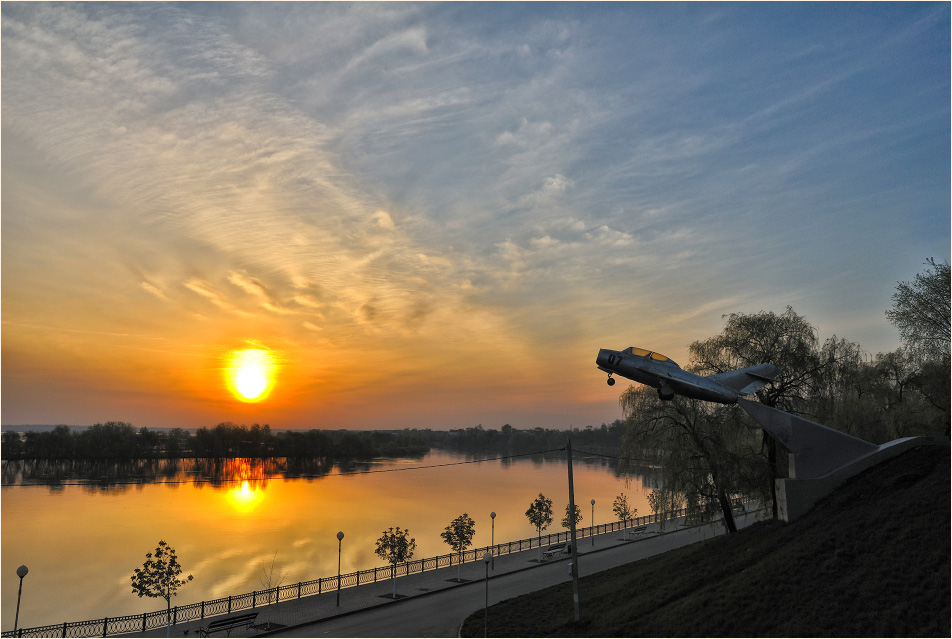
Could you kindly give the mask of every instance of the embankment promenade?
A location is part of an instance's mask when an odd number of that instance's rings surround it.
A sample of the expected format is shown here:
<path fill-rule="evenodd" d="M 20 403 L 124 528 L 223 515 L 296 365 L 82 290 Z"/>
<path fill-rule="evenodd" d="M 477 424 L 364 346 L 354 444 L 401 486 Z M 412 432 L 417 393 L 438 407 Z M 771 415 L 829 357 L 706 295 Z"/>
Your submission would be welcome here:
<path fill-rule="evenodd" d="M 389 578 L 340 590 L 333 590 L 310 596 L 257 607 L 254 627 L 232 630 L 230 636 L 321 637 L 455 637 L 463 620 L 475 611 L 503 600 L 545 588 L 569 580 L 570 555 L 560 553 L 540 560 L 538 547 L 495 557 L 488 568 L 482 560 L 396 577 L 396 599 L 392 599 L 394 582 Z M 648 524 L 644 532 L 617 530 L 582 538 L 578 542 L 580 576 L 585 576 L 701 541 L 725 533 L 720 521 L 696 526 L 684 526 L 684 516 L 666 523 L 662 532 L 656 523 Z M 174 625 L 170 633 L 174 637 L 193 637 L 211 622 L 229 616 L 221 615 Z M 750 510 L 736 519 L 738 527 L 745 527 L 765 517 L 763 512 Z M 167 628 L 162 627 L 123 636 L 165 637 Z M 584 606 L 584 592 L 579 595 Z M 462 581 L 457 581 L 458 570 Z"/>

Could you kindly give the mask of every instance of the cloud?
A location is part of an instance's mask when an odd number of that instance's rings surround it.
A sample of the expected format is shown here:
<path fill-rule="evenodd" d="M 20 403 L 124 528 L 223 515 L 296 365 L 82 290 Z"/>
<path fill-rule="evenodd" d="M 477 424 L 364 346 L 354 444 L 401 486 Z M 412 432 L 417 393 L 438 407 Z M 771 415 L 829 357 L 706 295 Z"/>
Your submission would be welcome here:
<path fill-rule="evenodd" d="M 424 54 L 428 51 L 426 42 L 427 38 L 426 29 L 421 27 L 416 27 L 389 35 L 375 42 L 369 47 L 352 58 L 345 67 L 345 72 L 349 71 L 356 67 L 364 65 L 369 62 L 389 57 L 402 52 L 410 52 L 414 54 Z"/>
<path fill-rule="evenodd" d="M 283 307 L 274 301 L 267 287 L 259 280 L 249 276 L 245 272 L 233 271 L 228 274 L 228 281 L 245 292 L 257 298 L 262 307 L 271 312 L 278 314 L 287 315 L 294 314 L 295 311 Z M 296 299 L 301 296 L 295 296 Z"/>
<path fill-rule="evenodd" d="M 395 225 L 390 215 L 385 211 L 379 210 L 374 214 L 372 218 L 379 227 L 386 230 L 394 230 Z"/>
<path fill-rule="evenodd" d="M 141 282 L 140 285 L 142 288 L 156 297 L 168 303 L 170 300 L 167 295 L 158 288 L 152 284 L 147 282 Z"/>
<path fill-rule="evenodd" d="M 241 272 L 233 271 L 229 273 L 228 280 L 233 284 L 248 293 L 255 296 L 267 299 L 269 296 L 266 288 L 259 280 L 252 278 Z"/>
<path fill-rule="evenodd" d="M 253 317 L 252 314 L 237 308 L 228 301 L 208 283 L 197 280 L 191 280 L 184 283 L 184 287 L 200 296 L 221 310 L 244 317 Z"/>
<path fill-rule="evenodd" d="M 630 234 L 613 229 L 606 225 L 602 225 L 588 236 L 592 238 L 598 243 L 604 246 L 615 248 L 622 248 L 630 246 L 634 243 L 634 239 Z"/>
<path fill-rule="evenodd" d="M 496 139 L 496 144 L 500 146 L 513 146 L 525 149 L 534 146 L 544 143 L 551 137 L 553 127 L 551 123 L 547 121 L 535 123 L 531 123 L 524 117 L 520 119 L 518 127 L 513 131 L 507 130 L 500 134 Z"/>
<path fill-rule="evenodd" d="M 311 296 L 298 294 L 293 297 L 294 302 L 299 305 L 311 309 L 319 309 L 322 305 L 320 301 Z"/>

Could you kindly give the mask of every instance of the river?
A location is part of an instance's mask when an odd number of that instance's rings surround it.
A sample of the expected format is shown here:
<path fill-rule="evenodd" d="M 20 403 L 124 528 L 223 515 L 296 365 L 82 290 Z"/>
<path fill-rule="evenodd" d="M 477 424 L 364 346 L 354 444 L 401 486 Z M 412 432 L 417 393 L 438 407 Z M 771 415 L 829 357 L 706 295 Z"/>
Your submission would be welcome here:
<path fill-rule="evenodd" d="M 524 513 L 540 492 L 553 500 L 554 520 L 548 531 L 557 532 L 568 501 L 566 461 L 558 456 L 517 457 L 472 463 L 474 457 L 434 450 L 419 459 L 386 459 L 310 476 L 300 470 L 234 460 L 212 472 L 191 462 L 155 474 L 128 472 L 118 477 L 101 468 L 93 479 L 77 479 L 61 473 L 52 484 L 23 485 L 32 481 L 16 472 L 15 462 L 3 462 L 2 513 L 2 630 L 13 629 L 18 584 L 17 566 L 28 565 L 18 619 L 20 628 L 163 610 L 165 600 L 136 597 L 130 586 L 130 576 L 162 538 L 174 547 L 185 572 L 195 576 L 171 602 L 180 605 L 265 588 L 269 566 L 275 563 L 271 584 L 290 584 L 336 574 L 338 559 L 337 531 L 344 532 L 340 556 L 342 573 L 386 565 L 374 552 L 376 539 L 390 526 L 408 529 L 417 542 L 414 559 L 450 553 L 440 534 L 455 517 L 466 512 L 477 522 L 473 548 L 537 535 Z M 609 458 L 579 454 L 573 467 L 576 498 L 583 516 L 580 526 L 590 526 L 594 498 L 595 524 L 613 521 L 612 502 L 623 491 L 641 516 L 650 512 L 644 479 L 618 477 Z M 488 514 L 497 512 L 494 525 Z"/>

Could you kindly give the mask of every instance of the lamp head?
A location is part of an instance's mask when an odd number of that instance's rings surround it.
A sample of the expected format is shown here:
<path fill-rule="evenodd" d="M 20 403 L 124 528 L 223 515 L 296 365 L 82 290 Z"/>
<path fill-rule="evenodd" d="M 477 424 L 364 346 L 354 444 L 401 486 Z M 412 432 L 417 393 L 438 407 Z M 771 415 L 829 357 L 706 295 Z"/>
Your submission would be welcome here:
<path fill-rule="evenodd" d="M 25 577 L 28 573 L 28 568 L 26 565 L 22 565 L 17 568 L 16 572 L 19 578 L 21 579 Z"/>
<path fill-rule="evenodd" d="M 344 533 L 342 532 L 338 532 L 336 536 L 339 541 L 341 541 L 344 537 Z"/>
<path fill-rule="evenodd" d="M 486 551 L 483 556 L 483 561 L 488 565 L 492 558 L 492 554 L 490 551 Z"/>
<path fill-rule="evenodd" d="M 591 499 L 591 505 L 595 506 L 595 499 Z"/>
<path fill-rule="evenodd" d="M 496 515 L 496 513 L 494 511 L 490 513 L 490 515 L 491 519 L 495 519 Z"/>

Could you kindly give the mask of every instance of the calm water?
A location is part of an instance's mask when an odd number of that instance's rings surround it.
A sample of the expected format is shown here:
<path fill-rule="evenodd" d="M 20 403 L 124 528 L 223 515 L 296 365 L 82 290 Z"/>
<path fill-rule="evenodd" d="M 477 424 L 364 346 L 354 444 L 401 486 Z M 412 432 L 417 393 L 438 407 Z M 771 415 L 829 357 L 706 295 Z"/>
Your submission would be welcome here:
<path fill-rule="evenodd" d="M 491 511 L 496 511 L 495 541 L 528 538 L 536 534 L 523 513 L 540 491 L 553 500 L 556 513 L 550 531 L 558 531 L 568 498 L 565 460 L 530 458 L 461 464 L 467 457 L 434 450 L 421 459 L 386 460 L 362 467 L 377 471 L 454 463 L 436 468 L 342 475 L 339 470 L 312 479 L 267 475 L 276 470 L 239 464 L 220 470 L 214 482 L 192 483 L 196 469 L 169 471 L 155 481 L 182 480 L 178 483 L 159 484 L 141 477 L 132 485 L 114 485 L 115 477 L 105 476 L 104 486 L 75 484 L 74 480 L 60 478 L 60 485 L 7 485 L 16 474 L 5 461 L 2 495 L 2 629 L 12 630 L 18 586 L 17 567 L 26 563 L 30 572 L 24 580 L 19 625 L 25 627 L 146 612 L 164 608 L 164 600 L 140 598 L 131 593 L 130 576 L 161 538 L 173 545 L 186 572 L 195 579 L 182 588 L 172 604 L 185 604 L 264 588 L 263 572 L 277 552 L 275 576 L 284 573 L 283 585 L 336 574 L 338 557 L 337 531 L 344 531 L 340 568 L 344 573 L 384 565 L 374 552 L 376 538 L 389 526 L 408 528 L 418 544 L 414 559 L 450 552 L 439 535 L 450 521 L 465 511 L 476 520 L 475 548 L 491 544 Z M 611 504 L 622 491 L 641 515 L 650 513 L 642 480 L 618 478 L 605 459 L 576 460 L 574 471 L 576 499 L 583 511 L 582 527 L 591 524 L 591 499 L 596 499 L 595 522 L 612 520 Z"/>

